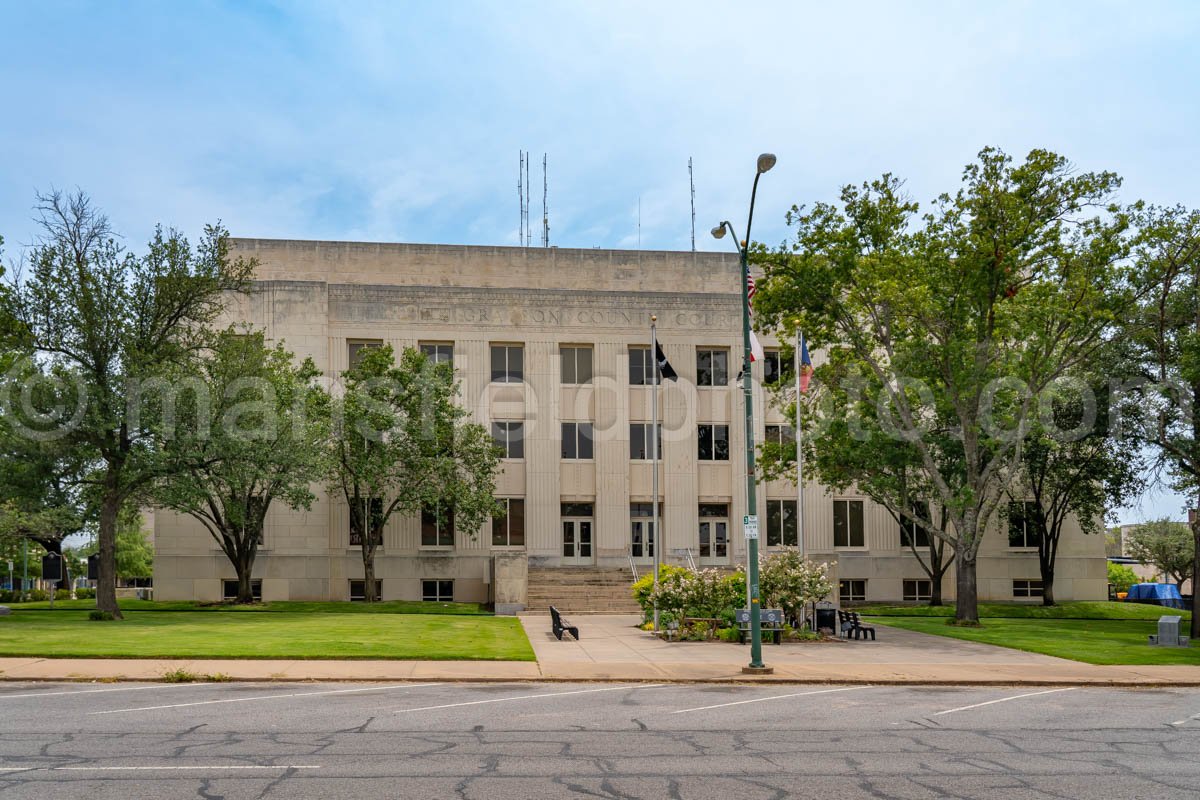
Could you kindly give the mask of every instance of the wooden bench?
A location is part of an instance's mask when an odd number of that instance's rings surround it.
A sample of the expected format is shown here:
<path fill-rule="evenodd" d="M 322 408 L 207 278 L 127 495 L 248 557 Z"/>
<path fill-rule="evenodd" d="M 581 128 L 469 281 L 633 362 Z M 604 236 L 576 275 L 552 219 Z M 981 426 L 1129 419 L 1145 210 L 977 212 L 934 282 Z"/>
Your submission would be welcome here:
<path fill-rule="evenodd" d="M 580 638 L 578 627 L 571 625 L 569 621 L 562 617 L 561 614 L 555 607 L 549 606 L 552 619 L 553 632 L 557 639 L 561 641 L 564 632 L 570 633 L 577 642 Z"/>
<path fill-rule="evenodd" d="M 779 609 L 761 609 L 760 614 L 760 628 L 763 633 L 771 633 L 774 644 L 779 645 L 782 641 L 782 635 L 785 629 L 783 611 Z M 735 619 L 738 626 L 739 644 L 744 644 L 752 636 L 750 611 L 746 609 L 736 609 L 735 614 Z"/>
<path fill-rule="evenodd" d="M 857 612 L 838 610 L 840 634 L 848 639 L 852 636 L 856 641 L 861 637 L 865 642 L 868 635 L 872 641 L 876 641 L 876 631 L 874 627 L 864 624 Z"/>

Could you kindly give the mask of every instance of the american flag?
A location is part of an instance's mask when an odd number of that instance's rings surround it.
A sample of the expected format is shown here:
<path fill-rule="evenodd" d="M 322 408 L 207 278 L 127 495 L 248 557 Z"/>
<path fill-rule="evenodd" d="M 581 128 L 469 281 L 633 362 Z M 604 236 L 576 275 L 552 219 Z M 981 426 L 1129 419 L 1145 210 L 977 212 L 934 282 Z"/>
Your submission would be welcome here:
<path fill-rule="evenodd" d="M 756 284 L 752 274 L 748 265 L 746 266 L 747 295 L 748 301 L 751 301 L 755 295 L 756 291 Z"/>

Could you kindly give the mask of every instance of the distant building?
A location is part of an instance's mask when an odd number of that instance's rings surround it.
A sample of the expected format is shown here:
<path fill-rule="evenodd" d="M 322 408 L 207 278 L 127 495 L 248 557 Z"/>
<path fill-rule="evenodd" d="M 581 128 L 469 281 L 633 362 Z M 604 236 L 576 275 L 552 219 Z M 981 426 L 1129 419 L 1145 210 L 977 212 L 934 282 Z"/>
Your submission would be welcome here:
<path fill-rule="evenodd" d="M 630 565 L 644 571 L 653 563 L 649 321 L 656 314 L 662 348 L 681 379 L 661 388 L 663 557 L 667 562 L 731 568 L 745 559 L 744 427 L 740 385 L 735 385 L 742 356 L 739 265 L 735 254 L 291 241 L 236 239 L 232 254 L 262 261 L 252 294 L 230 301 L 229 319 L 251 323 L 337 377 L 362 348 L 377 345 L 420 348 L 432 358 L 452 362 L 462 387 L 462 401 L 507 451 L 496 492 L 509 509 L 505 518 L 474 532 L 438 524 L 434 515 L 392 520 L 375 563 L 384 599 L 498 601 L 509 611 L 531 602 L 527 568 L 568 588 L 601 570 L 625 572 L 616 591 L 626 599 Z M 932 587 L 902 539 L 902 529 L 883 508 L 855 493 L 833 493 L 811 482 L 804 491 L 806 549 L 814 559 L 835 561 L 842 601 L 924 601 Z M 264 600 L 346 600 L 362 596 L 362 564 L 343 499 L 322 489 L 311 511 L 293 512 L 275 503 L 253 572 Z M 204 529 L 188 517 L 161 511 L 155 514 L 155 598 L 217 601 L 235 592 L 233 569 Z M 980 600 L 1036 599 L 1041 591 L 1035 541 L 1023 530 L 990 533 L 983 541 L 977 569 Z M 1071 524 L 1060 545 L 1055 593 L 1060 600 L 1105 598 L 1104 536 L 1084 536 Z M 797 489 L 785 480 L 761 485 L 756 511 L 765 551 L 797 546 Z M 777 379 L 781 369 L 777 344 L 764 335 L 765 361 L 754 364 L 755 442 L 793 435 L 762 384 Z M 946 599 L 954 598 L 953 569 L 943 585 Z M 603 591 L 582 589 L 600 607 Z"/>

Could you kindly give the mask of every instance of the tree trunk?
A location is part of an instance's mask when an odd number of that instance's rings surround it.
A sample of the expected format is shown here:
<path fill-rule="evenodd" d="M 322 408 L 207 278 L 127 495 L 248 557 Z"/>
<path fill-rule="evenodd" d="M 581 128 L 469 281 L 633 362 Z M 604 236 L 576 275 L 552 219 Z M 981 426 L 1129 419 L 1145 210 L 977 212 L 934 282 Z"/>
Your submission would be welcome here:
<path fill-rule="evenodd" d="M 96 608 L 111 613 L 116 620 L 123 618 L 117 603 L 116 592 L 116 536 L 118 516 L 123 498 L 115 488 L 116 478 L 110 469 L 101 503 L 98 532 L 99 572 L 96 591 Z"/>
<path fill-rule="evenodd" d="M 956 588 L 956 621 L 960 624 L 978 624 L 978 604 L 976 574 L 976 555 L 960 536 L 955 546 Z"/>
<path fill-rule="evenodd" d="M 374 603 L 376 599 L 374 590 L 375 586 L 375 577 L 373 552 L 373 548 L 369 548 L 364 546 L 362 551 L 363 555 L 364 573 L 364 601 L 367 603 Z"/>
<path fill-rule="evenodd" d="M 254 559 L 252 553 L 242 553 L 234 565 L 238 581 L 238 591 L 236 603 L 241 604 L 250 604 L 254 602 L 252 587 L 252 569 Z"/>
<path fill-rule="evenodd" d="M 1200 583 L 1200 492 L 1198 492 L 1195 517 L 1192 521 L 1192 526 L 1194 545 L 1191 594 L 1192 600 L 1192 613 L 1190 629 L 1190 636 L 1193 641 L 1200 641 L 1200 609 L 1197 604 L 1196 599 L 1198 595 L 1197 588 Z"/>
<path fill-rule="evenodd" d="M 1042 576 L 1043 584 L 1043 593 L 1042 602 L 1043 606 L 1055 606 L 1053 587 L 1054 589 L 1054 571 L 1051 567 L 1049 570 L 1043 570 Z"/>

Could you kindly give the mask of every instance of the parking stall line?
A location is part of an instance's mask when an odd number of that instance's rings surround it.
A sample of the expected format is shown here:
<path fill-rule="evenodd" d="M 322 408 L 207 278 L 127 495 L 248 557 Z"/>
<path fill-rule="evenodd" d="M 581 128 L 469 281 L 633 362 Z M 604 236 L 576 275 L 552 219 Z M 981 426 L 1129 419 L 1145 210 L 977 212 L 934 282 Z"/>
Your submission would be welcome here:
<path fill-rule="evenodd" d="M 932 716 L 938 716 L 982 707 L 1018 699 L 1074 690 L 1076 687 L 1067 687 L 1017 695 L 941 711 L 933 714 Z"/>
<path fill-rule="evenodd" d="M 41 692 L 22 694 L 6 694 L 0 695 L 0 700 L 84 694 L 134 691 L 154 689 L 170 689 L 189 688 L 216 685 L 211 682 L 202 682 L 198 683 L 174 684 L 159 684 L 146 686 L 124 687 L 66 691 Z"/>
<path fill-rule="evenodd" d="M 366 687 L 351 689 L 296 693 L 263 695 L 250 697 L 223 699 L 120 709 L 92 712 L 88 715 L 103 715 L 144 711 L 149 711 L 209 705 L 302 697 L 320 696 L 380 691 L 389 691 L 397 689 L 408 689 L 430 687 L 442 685 L 441 683 L 427 683 L 425 684 L 403 684 L 399 685 Z"/>
<path fill-rule="evenodd" d="M 750 699 L 700 707 L 677 710 L 670 713 L 676 714 L 694 712 L 747 704 L 798 697 L 856 690 L 869 687 L 855 686 L 857 687 L 844 687 L 833 689 L 818 690 Z"/>
<path fill-rule="evenodd" d="M 1169 724 L 1172 726 L 1180 726 L 1188 724 L 1190 722 L 1200 720 L 1200 713 L 1188 717 L 1171 723 Z"/>
<path fill-rule="evenodd" d="M 407 709 L 398 709 L 393 712 L 399 714 L 443 709 L 522 700 L 535 699 L 624 690 L 634 690 L 660 687 L 667 684 L 653 684 L 649 685 L 633 685 L 561 692 L 555 692 L 504 698 L 494 698 L 490 699 Z"/>

